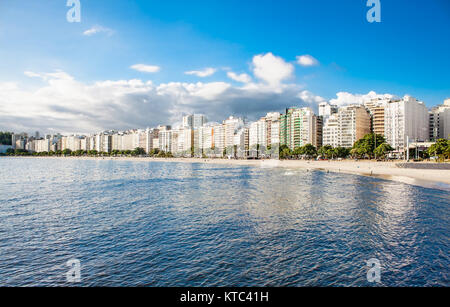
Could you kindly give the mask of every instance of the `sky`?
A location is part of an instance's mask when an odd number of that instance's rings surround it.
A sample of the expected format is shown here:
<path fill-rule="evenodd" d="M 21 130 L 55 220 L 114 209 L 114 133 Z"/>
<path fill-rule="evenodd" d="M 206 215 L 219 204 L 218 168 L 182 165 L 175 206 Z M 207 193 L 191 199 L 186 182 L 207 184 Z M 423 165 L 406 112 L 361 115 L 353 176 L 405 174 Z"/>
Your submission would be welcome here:
<path fill-rule="evenodd" d="M 450 97 L 450 0 L 381 0 L 381 22 L 369 23 L 366 16 L 370 8 L 365 0 L 320 0 L 310 1 L 226 0 L 156 1 L 146 0 L 80 0 L 80 22 L 68 22 L 66 15 L 71 8 L 66 5 L 67 0 L 0 0 L 0 130 L 51 133 L 92 133 L 110 129 L 120 130 L 151 127 L 161 124 L 176 124 L 184 113 L 204 113 L 211 121 L 220 121 L 231 115 L 242 116 L 252 121 L 271 111 L 283 112 L 285 108 L 293 106 L 309 106 L 316 110 L 319 102 L 327 101 L 340 105 L 358 102 L 374 97 L 387 95 L 400 97 L 410 95 L 425 102 L 429 108 Z"/>

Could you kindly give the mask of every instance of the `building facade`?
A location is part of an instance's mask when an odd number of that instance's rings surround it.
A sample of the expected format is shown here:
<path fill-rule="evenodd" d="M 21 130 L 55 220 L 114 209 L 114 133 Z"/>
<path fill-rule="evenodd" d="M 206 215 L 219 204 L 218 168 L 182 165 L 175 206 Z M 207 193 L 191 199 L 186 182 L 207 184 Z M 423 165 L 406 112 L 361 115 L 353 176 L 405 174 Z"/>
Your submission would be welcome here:
<path fill-rule="evenodd" d="M 371 132 L 371 118 L 366 108 L 360 105 L 352 105 L 339 108 L 338 112 L 330 116 L 328 120 L 323 127 L 323 145 L 330 145 L 334 147 L 339 147 L 352 148 L 355 142 Z"/>
<path fill-rule="evenodd" d="M 435 141 L 439 139 L 445 138 L 446 139 L 450 139 L 450 99 L 446 99 L 442 105 L 437 106 L 433 108 L 429 111 L 429 139 Z"/>
<path fill-rule="evenodd" d="M 385 108 L 385 136 L 388 143 L 394 148 L 394 152 L 399 153 L 403 153 L 407 145 L 407 142 L 420 141 L 425 141 L 429 139 L 429 113 L 424 103 L 406 95 L 403 99 L 399 100 L 390 101 Z"/>
<path fill-rule="evenodd" d="M 280 145 L 287 145 L 291 150 L 295 150 L 295 148 L 310 144 L 317 146 L 317 117 L 310 107 L 300 108 L 293 107 L 286 110 L 286 113 L 280 116 Z"/>

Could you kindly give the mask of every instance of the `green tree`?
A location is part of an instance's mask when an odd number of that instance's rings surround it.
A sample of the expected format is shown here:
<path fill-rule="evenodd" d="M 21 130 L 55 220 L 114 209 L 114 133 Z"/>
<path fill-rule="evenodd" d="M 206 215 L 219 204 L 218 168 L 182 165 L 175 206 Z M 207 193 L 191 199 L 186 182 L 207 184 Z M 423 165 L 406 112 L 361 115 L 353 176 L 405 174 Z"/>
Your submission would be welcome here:
<path fill-rule="evenodd" d="M 89 156 L 97 156 L 98 155 L 98 151 L 96 150 L 89 150 L 88 153 Z"/>
<path fill-rule="evenodd" d="M 155 148 L 156 149 L 152 149 L 149 154 L 151 156 L 157 156 L 159 152 L 159 149 Z"/>
<path fill-rule="evenodd" d="M 347 157 L 350 153 L 350 149 L 343 147 L 335 147 L 334 150 L 336 157 L 341 158 L 347 158 Z"/>
<path fill-rule="evenodd" d="M 279 155 L 280 159 L 286 159 L 292 156 L 292 152 L 288 146 L 286 145 L 281 145 L 279 148 Z"/>
<path fill-rule="evenodd" d="M 448 140 L 444 139 L 438 139 L 435 144 L 434 144 L 428 149 L 428 153 L 431 155 L 442 155 L 447 149 L 449 145 L 450 145 Z"/>
<path fill-rule="evenodd" d="M 372 134 L 368 134 L 361 139 L 355 142 L 351 152 L 352 154 L 357 156 L 361 158 L 367 158 L 365 157 L 371 158 L 375 156 L 374 152 L 377 147 L 382 144 L 386 142 L 386 141 L 384 137 L 385 136 Z"/>
<path fill-rule="evenodd" d="M 304 155 L 309 159 L 314 157 L 317 156 L 317 151 L 316 147 L 315 147 L 311 144 L 307 144 L 302 147 L 302 155 Z"/>
<path fill-rule="evenodd" d="M 318 153 L 321 157 L 329 159 L 328 158 L 332 157 L 334 150 L 332 146 L 330 145 L 324 145 L 318 149 Z"/>
<path fill-rule="evenodd" d="M 445 139 L 438 139 L 435 144 L 432 145 L 427 151 L 427 153 L 431 156 L 437 156 L 441 159 L 445 159 L 445 157 L 449 157 L 450 145 L 450 141 Z"/>
<path fill-rule="evenodd" d="M 299 156 L 303 155 L 303 147 L 297 147 L 292 151 L 292 155 L 295 156 L 297 157 L 295 158 L 299 158 Z"/>
<path fill-rule="evenodd" d="M 448 145 L 445 150 L 443 154 L 444 154 L 447 159 L 450 159 L 450 142 L 449 140 Z"/>
<path fill-rule="evenodd" d="M 374 153 L 376 156 L 381 158 L 385 158 L 388 153 L 393 151 L 394 149 L 387 143 L 383 143 L 377 147 L 374 152 Z"/>
<path fill-rule="evenodd" d="M 12 133 L 8 132 L 0 132 L 0 145 L 12 145 Z"/>
<path fill-rule="evenodd" d="M 67 155 L 71 155 L 72 151 L 71 150 L 66 148 L 66 150 L 65 148 L 62 152 L 62 154 L 66 156 Z"/>
<path fill-rule="evenodd" d="M 121 151 L 116 149 L 114 150 L 112 150 L 111 155 L 116 156 L 120 155 L 121 153 Z"/>
<path fill-rule="evenodd" d="M 19 156 L 24 156 L 29 155 L 29 152 L 27 150 L 21 149 L 15 149 L 14 154 L 14 155 Z"/>
<path fill-rule="evenodd" d="M 146 154 L 145 149 L 138 147 L 139 148 L 135 148 L 132 153 L 132 155 L 137 156 L 141 155 L 145 155 Z"/>

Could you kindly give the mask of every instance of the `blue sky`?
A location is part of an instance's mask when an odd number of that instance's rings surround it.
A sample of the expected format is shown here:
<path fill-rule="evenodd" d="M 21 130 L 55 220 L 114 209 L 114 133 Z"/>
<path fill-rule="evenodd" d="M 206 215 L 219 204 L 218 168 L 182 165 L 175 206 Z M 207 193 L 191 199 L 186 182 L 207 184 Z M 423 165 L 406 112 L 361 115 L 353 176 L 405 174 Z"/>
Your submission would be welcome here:
<path fill-rule="evenodd" d="M 29 1 L 15 0 L 0 0 L 0 82 L 7 84 L 13 83 L 23 91 L 36 91 L 47 86 L 48 78 L 31 78 L 23 72 L 40 74 L 62 71 L 85 85 L 104 80 L 126 80 L 137 79 L 157 85 L 174 82 L 203 83 L 225 82 L 237 87 L 241 84 L 227 77 L 227 72 L 246 73 L 254 80 L 259 79 L 254 74 L 254 56 L 271 53 L 296 67 L 295 71 L 282 82 L 297 85 L 303 89 L 326 100 L 335 98 L 338 91 L 364 95 L 371 91 L 402 96 L 408 94 L 425 101 L 428 106 L 439 104 L 450 95 L 450 1 L 381 0 L 381 23 L 369 23 L 366 19 L 366 0 L 328 1 L 270 1 L 260 0 L 194 1 L 81 0 L 81 23 L 69 23 L 66 19 L 66 0 Z M 318 65 L 304 67 L 296 63 L 296 56 L 309 55 L 318 60 Z M 154 73 L 145 73 L 129 68 L 136 64 L 158 66 L 160 70 Z M 216 72 L 206 78 L 185 72 L 213 67 Z M 82 35 L 91 28 L 104 30 L 92 35 Z"/>

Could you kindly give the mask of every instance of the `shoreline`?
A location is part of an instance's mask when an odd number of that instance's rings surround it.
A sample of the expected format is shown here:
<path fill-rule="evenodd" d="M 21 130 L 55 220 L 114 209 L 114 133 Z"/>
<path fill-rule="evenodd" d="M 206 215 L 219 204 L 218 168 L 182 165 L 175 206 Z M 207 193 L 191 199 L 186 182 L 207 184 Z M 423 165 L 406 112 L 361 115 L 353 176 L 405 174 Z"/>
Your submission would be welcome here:
<path fill-rule="evenodd" d="M 426 187 L 427 188 L 435 188 L 450 191 L 450 170 L 434 169 L 429 169 L 401 168 L 397 166 L 399 161 L 395 162 L 355 161 L 351 160 L 333 161 L 279 160 L 236 160 L 220 159 L 186 158 L 163 158 L 141 157 L 60 157 L 56 156 L 44 157 L 8 157 L 12 158 L 43 159 L 95 160 L 106 161 L 158 162 L 198 163 L 209 164 L 216 164 L 240 166 L 249 166 L 265 168 L 276 168 L 299 169 L 313 170 L 358 175 L 372 177 Z M 417 164 L 437 164 L 433 162 L 417 162 Z"/>

